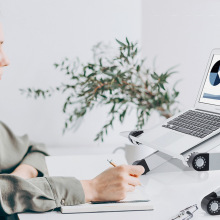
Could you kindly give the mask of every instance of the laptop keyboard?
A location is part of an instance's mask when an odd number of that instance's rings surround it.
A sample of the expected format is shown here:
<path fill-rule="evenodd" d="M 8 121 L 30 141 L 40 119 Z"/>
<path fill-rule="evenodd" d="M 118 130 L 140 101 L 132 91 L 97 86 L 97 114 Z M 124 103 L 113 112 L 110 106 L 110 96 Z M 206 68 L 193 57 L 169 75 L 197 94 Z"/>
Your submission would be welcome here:
<path fill-rule="evenodd" d="M 214 131 L 220 128 L 220 116 L 191 110 L 190 110 L 169 121 L 166 125 L 162 125 L 163 127 L 178 131 L 187 134 L 197 137 L 202 138 L 210 134 Z"/>

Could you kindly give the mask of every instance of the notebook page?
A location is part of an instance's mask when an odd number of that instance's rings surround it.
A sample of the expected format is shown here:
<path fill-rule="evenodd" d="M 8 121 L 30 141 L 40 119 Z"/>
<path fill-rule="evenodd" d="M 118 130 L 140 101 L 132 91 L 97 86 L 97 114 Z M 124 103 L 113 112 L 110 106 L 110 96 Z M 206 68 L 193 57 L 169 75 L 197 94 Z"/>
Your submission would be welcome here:
<path fill-rule="evenodd" d="M 127 164 L 127 162 L 124 156 L 125 155 L 111 154 L 105 154 L 101 155 L 83 155 L 61 156 L 52 156 L 46 157 L 46 161 L 48 168 L 49 176 L 71 176 L 76 177 L 76 178 L 81 180 L 86 179 L 91 179 L 98 175 L 105 170 L 111 167 L 112 167 L 107 160 L 108 159 L 112 160 L 118 165 L 123 164 Z"/>
<path fill-rule="evenodd" d="M 138 186 L 139 187 L 136 187 L 135 191 L 131 192 L 128 192 L 125 199 L 121 200 L 122 201 L 127 201 L 142 200 L 147 200 L 150 198 L 147 198 L 145 192 L 143 192 L 142 188 Z"/>

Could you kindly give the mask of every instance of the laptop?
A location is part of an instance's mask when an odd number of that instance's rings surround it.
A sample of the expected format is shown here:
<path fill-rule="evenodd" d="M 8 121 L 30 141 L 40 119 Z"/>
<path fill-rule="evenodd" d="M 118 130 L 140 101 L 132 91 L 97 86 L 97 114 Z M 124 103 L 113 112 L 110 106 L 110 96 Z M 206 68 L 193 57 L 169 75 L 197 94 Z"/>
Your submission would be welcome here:
<path fill-rule="evenodd" d="M 130 138 L 134 141 L 153 148 L 177 158 L 185 152 L 218 134 L 219 134 L 220 130 L 220 49 L 214 49 L 209 57 L 208 64 L 206 68 L 203 80 L 195 103 L 194 108 L 188 110 L 180 113 L 172 117 L 167 120 L 162 124 L 157 126 L 152 129 L 148 130 L 144 130 L 138 133 L 138 130 L 134 136 L 130 135 Z"/>

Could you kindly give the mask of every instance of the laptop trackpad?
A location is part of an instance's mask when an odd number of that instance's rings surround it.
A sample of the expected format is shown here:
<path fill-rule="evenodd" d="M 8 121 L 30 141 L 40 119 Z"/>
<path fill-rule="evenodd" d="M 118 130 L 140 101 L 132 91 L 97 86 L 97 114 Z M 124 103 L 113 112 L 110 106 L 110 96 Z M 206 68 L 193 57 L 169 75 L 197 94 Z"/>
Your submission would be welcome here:
<path fill-rule="evenodd" d="M 164 147 L 168 146 L 172 144 L 181 138 L 185 136 L 184 135 L 175 133 L 173 132 L 168 132 L 164 134 L 153 141 L 150 143 L 154 146 L 157 146 Z"/>

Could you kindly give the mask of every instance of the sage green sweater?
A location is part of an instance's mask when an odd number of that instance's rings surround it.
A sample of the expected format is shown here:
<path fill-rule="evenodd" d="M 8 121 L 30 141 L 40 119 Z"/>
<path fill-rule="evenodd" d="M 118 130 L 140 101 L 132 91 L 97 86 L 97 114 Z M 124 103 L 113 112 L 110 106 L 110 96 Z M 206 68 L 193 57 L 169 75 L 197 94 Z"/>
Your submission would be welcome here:
<path fill-rule="evenodd" d="M 4 123 L 0 122 L 0 215 L 8 215 L 16 213 L 27 212 L 27 211 L 42 212 L 51 210 L 58 208 L 62 205 L 74 205 L 84 203 L 85 199 L 84 192 L 80 181 L 73 177 L 48 177 L 47 166 L 46 168 L 45 157 L 48 155 L 45 149 L 44 145 L 30 141 L 27 135 L 20 137 L 15 136 L 9 128 Z M 20 164 L 27 164 L 36 168 L 39 173 L 39 177 L 26 180 L 13 175 L 8 175 Z"/>

